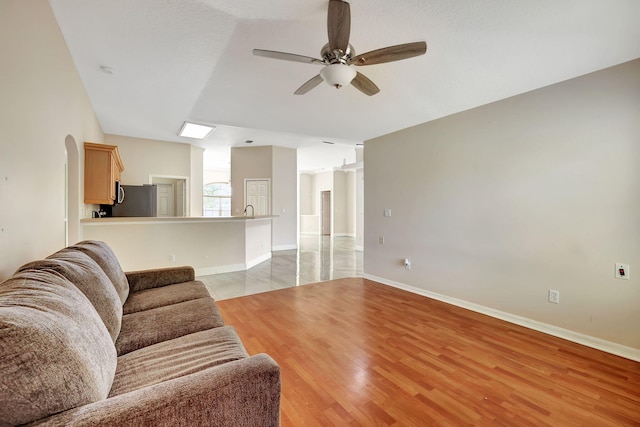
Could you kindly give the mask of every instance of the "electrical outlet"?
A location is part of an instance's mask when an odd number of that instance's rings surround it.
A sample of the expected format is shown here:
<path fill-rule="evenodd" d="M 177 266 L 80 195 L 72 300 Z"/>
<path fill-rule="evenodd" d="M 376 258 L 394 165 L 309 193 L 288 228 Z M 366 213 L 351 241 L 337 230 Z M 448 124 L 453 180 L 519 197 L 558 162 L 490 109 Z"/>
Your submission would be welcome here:
<path fill-rule="evenodd" d="M 615 263 L 615 278 L 619 279 L 628 280 L 630 275 L 629 266 L 628 264 L 619 263 Z"/>
<path fill-rule="evenodd" d="M 383 236 L 379 236 L 379 244 L 382 244 L 380 245 L 384 244 L 384 240 L 385 240 Z"/>
<path fill-rule="evenodd" d="M 552 303 L 559 304 L 559 298 L 560 298 L 558 290 L 549 289 L 548 294 L 548 301 Z"/>
<path fill-rule="evenodd" d="M 391 214 L 391 209 L 387 208 L 385 208 L 384 211 L 384 215 L 385 217 L 389 217 L 393 216 Z"/>
<path fill-rule="evenodd" d="M 171 262 L 175 262 L 176 260 L 176 256 L 173 254 L 172 253 L 169 257 L 169 261 Z"/>

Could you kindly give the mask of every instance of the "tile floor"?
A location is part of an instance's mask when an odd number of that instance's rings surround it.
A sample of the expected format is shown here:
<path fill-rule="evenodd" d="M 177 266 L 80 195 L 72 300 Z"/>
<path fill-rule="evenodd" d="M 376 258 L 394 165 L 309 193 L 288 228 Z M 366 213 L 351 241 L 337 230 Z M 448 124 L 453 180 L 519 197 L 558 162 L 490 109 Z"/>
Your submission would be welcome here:
<path fill-rule="evenodd" d="M 300 236 L 298 250 L 293 250 L 273 252 L 272 258 L 246 271 L 217 274 L 198 277 L 207 287 L 213 298 L 217 300 L 222 300 L 269 291 L 346 277 L 361 277 L 363 270 L 363 252 L 355 250 L 355 239 L 351 237 L 309 236 Z"/>

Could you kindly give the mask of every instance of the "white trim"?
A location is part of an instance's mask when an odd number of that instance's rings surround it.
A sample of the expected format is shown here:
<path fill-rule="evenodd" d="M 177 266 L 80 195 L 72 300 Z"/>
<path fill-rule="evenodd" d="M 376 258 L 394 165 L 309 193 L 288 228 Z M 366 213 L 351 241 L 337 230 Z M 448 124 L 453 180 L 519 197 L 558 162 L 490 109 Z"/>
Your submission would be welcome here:
<path fill-rule="evenodd" d="M 247 268 L 246 264 L 230 264 L 232 265 L 227 265 L 212 267 L 199 268 L 195 268 L 195 276 L 202 276 L 216 274 L 233 272 L 240 271 L 245 271 Z"/>
<path fill-rule="evenodd" d="M 272 251 L 277 251 L 294 250 L 298 249 L 298 248 L 297 244 L 292 244 L 290 245 L 286 245 L 272 246 Z"/>
<path fill-rule="evenodd" d="M 83 226 L 110 225 L 122 225 L 155 224 L 176 224 L 197 223 L 214 222 L 223 223 L 227 222 L 250 221 L 271 220 L 274 216 L 253 217 L 236 216 L 232 217 L 122 217 L 92 218 L 86 218 L 80 221 Z"/>
<path fill-rule="evenodd" d="M 247 262 L 246 267 L 247 270 L 259 264 L 272 258 L 272 256 L 271 252 L 267 253 Z"/>
<path fill-rule="evenodd" d="M 364 278 L 413 293 L 454 305 L 463 308 L 518 325 L 596 349 L 632 360 L 640 362 L 640 349 L 633 348 L 609 341 L 576 332 L 545 323 L 512 314 L 477 304 L 418 288 L 398 282 L 367 274 L 363 274 Z"/>
<path fill-rule="evenodd" d="M 201 276 L 217 274 L 233 272 L 241 271 L 245 271 L 269 259 L 272 257 L 271 253 L 266 253 L 268 254 L 263 255 L 244 264 L 234 264 L 211 267 L 195 268 L 195 276 Z"/>
<path fill-rule="evenodd" d="M 178 180 L 185 180 L 185 192 L 184 196 L 185 210 L 185 217 L 191 217 L 191 211 L 190 213 L 191 208 L 190 203 L 191 194 L 190 179 L 188 176 L 166 175 L 161 175 L 149 174 L 149 184 L 153 185 L 153 178 L 165 179 Z"/>
<path fill-rule="evenodd" d="M 195 276 L 201 276 L 217 274 L 233 272 L 241 271 L 245 271 L 271 258 L 272 257 L 271 253 L 266 253 L 268 254 L 263 255 L 244 264 L 236 264 L 217 266 L 213 267 L 195 268 Z"/>

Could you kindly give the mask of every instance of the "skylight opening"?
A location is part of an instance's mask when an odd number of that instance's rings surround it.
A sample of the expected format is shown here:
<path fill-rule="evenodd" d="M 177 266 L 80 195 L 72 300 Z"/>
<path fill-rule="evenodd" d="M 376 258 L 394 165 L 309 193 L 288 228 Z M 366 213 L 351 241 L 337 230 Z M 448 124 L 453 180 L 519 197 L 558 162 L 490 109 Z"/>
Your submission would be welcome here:
<path fill-rule="evenodd" d="M 197 139 L 203 139 L 207 137 L 215 128 L 210 126 L 188 122 L 185 121 L 178 135 L 182 137 Z"/>

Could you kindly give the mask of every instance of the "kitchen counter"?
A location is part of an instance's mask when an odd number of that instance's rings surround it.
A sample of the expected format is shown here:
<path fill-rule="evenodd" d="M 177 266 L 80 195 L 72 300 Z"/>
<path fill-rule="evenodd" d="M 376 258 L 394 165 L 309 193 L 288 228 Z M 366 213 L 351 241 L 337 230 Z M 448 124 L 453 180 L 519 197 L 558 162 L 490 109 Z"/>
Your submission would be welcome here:
<path fill-rule="evenodd" d="M 149 222 L 160 223 L 181 222 L 179 223 L 194 222 L 223 222 L 230 221 L 253 220 L 269 219 L 277 217 L 277 215 L 260 215 L 258 216 L 238 216 L 216 217 L 115 217 L 87 218 L 81 219 L 81 224 L 93 224 L 116 223 L 116 224 Z"/>
<path fill-rule="evenodd" d="M 118 217 L 86 218 L 81 220 L 83 239 L 101 240 L 107 243 L 114 251 L 125 271 L 129 271 L 183 265 L 194 266 L 197 275 L 203 275 L 245 270 L 271 258 L 272 243 L 271 236 L 271 219 L 277 216 L 261 216 L 203 217 Z"/>

